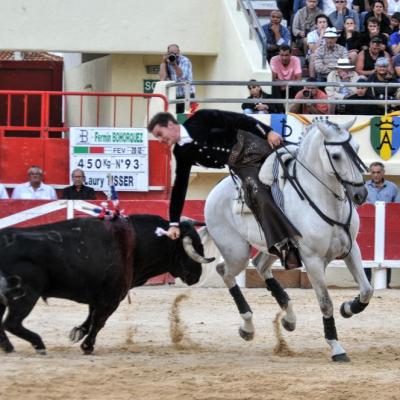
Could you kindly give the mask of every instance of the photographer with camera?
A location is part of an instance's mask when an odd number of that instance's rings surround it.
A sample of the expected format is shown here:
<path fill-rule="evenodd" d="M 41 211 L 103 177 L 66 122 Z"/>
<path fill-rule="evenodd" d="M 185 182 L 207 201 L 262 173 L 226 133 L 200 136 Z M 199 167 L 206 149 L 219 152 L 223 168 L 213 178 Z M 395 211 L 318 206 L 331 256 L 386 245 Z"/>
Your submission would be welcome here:
<path fill-rule="evenodd" d="M 192 63 L 188 58 L 180 54 L 179 46 L 175 44 L 170 44 L 167 48 L 167 52 L 164 56 L 160 68 L 159 76 L 161 81 L 169 80 L 178 82 L 191 81 L 193 80 L 192 71 Z M 176 88 L 176 99 L 183 99 L 185 96 L 183 85 Z M 176 113 L 184 113 L 184 103 L 176 104 Z M 195 91 L 193 86 L 191 86 L 190 93 L 190 97 L 194 98 Z"/>
<path fill-rule="evenodd" d="M 307 100 L 311 100 L 326 99 L 328 98 L 325 92 L 321 90 L 315 86 L 306 86 L 296 94 L 295 99 L 303 99 L 305 103 L 300 103 L 292 104 L 290 108 L 290 112 L 304 114 L 327 114 L 329 108 L 327 103 L 308 103 Z M 315 78 L 309 78 L 305 81 L 308 83 L 315 82 L 319 81 Z"/>

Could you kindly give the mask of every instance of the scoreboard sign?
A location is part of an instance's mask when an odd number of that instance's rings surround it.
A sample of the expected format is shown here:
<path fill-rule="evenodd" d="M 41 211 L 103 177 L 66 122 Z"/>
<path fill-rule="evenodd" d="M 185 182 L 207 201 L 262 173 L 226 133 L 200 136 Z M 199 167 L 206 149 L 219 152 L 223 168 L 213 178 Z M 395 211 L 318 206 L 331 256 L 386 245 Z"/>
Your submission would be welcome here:
<path fill-rule="evenodd" d="M 117 191 L 148 191 L 149 184 L 148 169 L 148 147 L 147 128 L 121 128 L 71 127 L 70 132 L 70 174 L 76 168 L 82 169 L 86 176 L 86 184 L 98 191 L 104 191 L 109 189 L 107 175 L 112 174 L 113 182 Z"/>

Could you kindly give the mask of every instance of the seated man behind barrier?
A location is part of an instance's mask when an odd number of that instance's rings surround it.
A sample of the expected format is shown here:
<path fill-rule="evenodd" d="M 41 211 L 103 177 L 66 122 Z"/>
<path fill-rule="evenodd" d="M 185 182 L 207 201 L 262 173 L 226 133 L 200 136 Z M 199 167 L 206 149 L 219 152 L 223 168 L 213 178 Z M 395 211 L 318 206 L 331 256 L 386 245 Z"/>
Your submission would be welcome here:
<path fill-rule="evenodd" d="M 262 114 L 283 113 L 283 109 L 282 105 L 278 104 L 270 103 L 272 104 L 262 103 L 263 102 L 257 103 L 250 102 L 248 103 L 243 103 L 241 107 L 245 114 Z M 248 87 L 250 94 L 249 99 L 272 99 L 272 96 L 264 92 L 261 87 L 256 80 L 250 80 L 251 84 Z"/>
<path fill-rule="evenodd" d="M 72 171 L 71 178 L 72 176 L 73 185 L 64 188 L 61 197 L 62 199 L 77 200 L 95 200 L 96 198 L 94 189 L 88 186 L 84 185 L 85 180 L 85 176 L 84 171 L 78 168 Z"/>
<path fill-rule="evenodd" d="M 296 94 L 295 99 L 303 99 L 304 103 L 291 104 L 290 111 L 294 113 L 307 114 L 327 114 L 329 109 L 328 103 L 309 103 L 308 100 L 324 99 L 328 98 L 325 92 L 319 89 L 315 86 L 306 86 Z M 306 82 L 318 82 L 318 80 L 314 78 L 308 78 Z"/>
<path fill-rule="evenodd" d="M 279 47 L 279 54 L 273 57 L 270 62 L 270 66 L 272 73 L 272 81 L 296 81 L 301 80 L 302 75 L 302 71 L 300 59 L 297 57 L 292 55 L 291 47 L 287 45 L 283 45 Z M 273 96 L 280 98 L 286 98 L 286 86 L 273 86 Z M 289 87 L 289 97 L 293 98 L 299 89 L 298 87 Z"/>
<path fill-rule="evenodd" d="M 43 170 L 37 166 L 33 166 L 28 169 L 28 175 L 29 181 L 25 183 L 17 185 L 14 189 L 11 198 L 13 199 L 36 200 L 56 200 L 57 196 L 55 190 L 50 186 L 43 183 Z"/>
<path fill-rule="evenodd" d="M 368 192 L 368 196 L 366 202 L 373 204 L 377 201 L 389 202 L 393 202 L 400 203 L 400 198 L 399 191 L 397 185 L 392 182 L 385 179 L 385 171 L 384 164 L 380 162 L 372 162 L 369 168 L 371 176 L 371 180 L 368 180 L 365 185 Z M 391 270 L 389 267 L 387 270 L 387 287 L 390 288 L 391 276 Z M 365 272 L 370 283 L 371 281 L 371 268 L 364 268 Z"/>

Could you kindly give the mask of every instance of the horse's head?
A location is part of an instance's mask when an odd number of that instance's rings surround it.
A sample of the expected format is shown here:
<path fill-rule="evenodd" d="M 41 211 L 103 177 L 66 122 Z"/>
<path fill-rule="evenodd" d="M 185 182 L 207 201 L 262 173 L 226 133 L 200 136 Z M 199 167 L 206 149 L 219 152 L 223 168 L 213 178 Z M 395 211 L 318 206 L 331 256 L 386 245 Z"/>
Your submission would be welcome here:
<path fill-rule="evenodd" d="M 355 121 L 355 117 L 353 120 L 341 125 L 325 120 L 318 121 L 316 124 L 323 136 L 324 140 L 321 157 L 327 159 L 324 163 L 329 169 L 328 173 L 335 176 L 338 181 L 344 186 L 350 198 L 355 204 L 360 205 L 367 199 L 367 191 L 364 184 L 363 173 L 368 171 L 368 169 L 358 155 L 359 146 L 350 133 L 349 130 Z"/>

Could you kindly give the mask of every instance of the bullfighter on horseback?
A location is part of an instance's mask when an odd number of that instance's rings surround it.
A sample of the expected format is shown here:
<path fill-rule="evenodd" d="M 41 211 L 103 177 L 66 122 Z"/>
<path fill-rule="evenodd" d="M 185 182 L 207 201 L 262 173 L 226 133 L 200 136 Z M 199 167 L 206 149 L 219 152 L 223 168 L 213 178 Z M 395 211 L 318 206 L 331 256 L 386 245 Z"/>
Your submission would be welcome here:
<path fill-rule="evenodd" d="M 271 188 L 260 182 L 258 175 L 260 168 L 267 157 L 276 149 L 282 145 L 282 137 L 270 127 L 251 117 L 241 114 L 232 112 L 208 109 L 198 111 L 181 125 L 177 121 L 171 113 L 161 112 L 155 115 L 148 124 L 148 129 L 160 142 L 171 146 L 175 145 L 173 151 L 176 161 L 176 175 L 172 191 L 169 210 L 170 224 L 168 235 L 172 240 L 179 237 L 179 221 L 184 204 L 192 165 L 196 164 L 209 168 L 223 168 L 227 165 L 232 172 L 241 179 L 245 201 L 257 220 L 265 236 L 269 252 L 280 257 L 283 266 L 288 269 L 296 268 L 301 266 L 301 261 L 296 244 L 301 235 L 298 230 L 294 227 L 275 203 L 272 197 Z"/>

